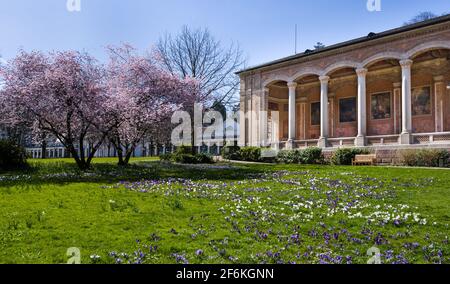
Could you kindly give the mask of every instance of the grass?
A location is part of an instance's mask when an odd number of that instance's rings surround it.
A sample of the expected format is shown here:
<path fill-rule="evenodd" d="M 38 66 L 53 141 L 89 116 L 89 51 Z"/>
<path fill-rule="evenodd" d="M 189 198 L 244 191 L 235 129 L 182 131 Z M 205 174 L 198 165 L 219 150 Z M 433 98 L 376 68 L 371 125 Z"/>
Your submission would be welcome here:
<path fill-rule="evenodd" d="M 66 250 L 74 246 L 80 249 L 82 263 L 317 263 L 368 263 L 367 250 L 374 246 L 380 249 L 382 263 L 450 263 L 450 251 L 448 240 L 450 217 L 450 174 L 447 170 L 369 167 L 344 167 L 322 166 L 220 164 L 209 166 L 185 166 L 165 164 L 149 158 L 133 160 L 132 165 L 126 168 L 117 168 L 115 159 L 96 159 L 90 172 L 79 172 L 72 160 L 32 160 L 30 171 L 0 174 L 0 263 L 67 263 Z"/>

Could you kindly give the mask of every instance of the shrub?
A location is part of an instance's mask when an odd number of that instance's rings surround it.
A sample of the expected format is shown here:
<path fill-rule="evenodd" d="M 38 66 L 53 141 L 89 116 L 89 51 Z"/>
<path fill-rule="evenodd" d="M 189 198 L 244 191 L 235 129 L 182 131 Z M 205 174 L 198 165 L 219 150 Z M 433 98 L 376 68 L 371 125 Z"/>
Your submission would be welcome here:
<path fill-rule="evenodd" d="M 240 147 L 236 146 L 227 146 L 223 148 L 221 152 L 222 157 L 227 160 L 239 160 L 241 159 L 240 154 Z"/>
<path fill-rule="evenodd" d="M 352 160 L 354 159 L 356 155 L 369 154 L 369 151 L 365 149 L 351 148 L 341 148 L 343 149 L 339 149 L 335 152 L 333 154 L 331 161 L 333 165 L 350 165 L 352 164 Z"/>
<path fill-rule="evenodd" d="M 400 153 L 400 161 L 402 165 L 416 167 L 438 167 L 442 166 L 445 167 L 449 165 L 450 154 L 447 150 L 433 149 L 421 149 L 419 150 L 402 150 Z"/>
<path fill-rule="evenodd" d="M 18 146 L 15 142 L 7 140 L 0 140 L 0 171 L 2 171 L 22 169 L 27 167 L 27 161 L 26 152 L 24 148 L 20 146 Z"/>
<path fill-rule="evenodd" d="M 173 161 L 177 163 L 188 164 L 196 164 L 197 162 L 197 160 L 194 155 L 190 154 L 175 154 L 173 157 Z"/>
<path fill-rule="evenodd" d="M 261 148 L 255 147 L 244 147 L 239 150 L 239 152 L 240 160 L 245 161 L 255 162 L 259 162 L 261 159 Z"/>
<path fill-rule="evenodd" d="M 283 150 L 279 152 L 277 158 L 277 162 L 287 164 L 296 164 L 300 163 L 300 159 L 299 150 Z"/>
<path fill-rule="evenodd" d="M 175 155 L 180 154 L 192 154 L 193 152 L 193 150 L 191 146 L 179 146 L 178 148 L 177 146 L 175 153 L 174 153 Z"/>
<path fill-rule="evenodd" d="M 214 163 L 213 159 L 210 155 L 202 153 L 200 154 L 193 155 L 196 161 L 196 163 L 201 164 L 210 164 Z"/>
<path fill-rule="evenodd" d="M 194 163 L 194 157 L 192 154 L 192 147 L 188 146 L 181 146 L 177 147 L 174 153 L 170 156 L 170 160 L 174 162 L 181 163 Z M 164 157 L 162 158 L 166 158 L 168 157 Z"/>
<path fill-rule="evenodd" d="M 176 153 L 178 154 L 169 154 L 161 156 L 160 159 L 163 161 L 172 161 L 177 163 L 188 164 L 210 164 L 214 163 L 213 159 L 210 155 L 204 154 L 202 153 L 193 155 L 191 154 L 182 154 Z"/>
<path fill-rule="evenodd" d="M 173 159 L 173 155 L 171 154 L 162 154 L 164 155 L 160 155 L 159 157 L 161 161 L 169 162 L 170 161 Z"/>
<path fill-rule="evenodd" d="M 277 159 L 278 163 L 293 164 L 324 164 L 324 159 L 322 149 L 315 147 L 309 148 L 302 150 L 284 150 L 279 152 Z"/>
<path fill-rule="evenodd" d="M 323 164 L 324 162 L 324 157 L 321 148 L 314 147 L 310 148 L 309 148 L 299 151 L 299 162 L 302 164 Z"/>

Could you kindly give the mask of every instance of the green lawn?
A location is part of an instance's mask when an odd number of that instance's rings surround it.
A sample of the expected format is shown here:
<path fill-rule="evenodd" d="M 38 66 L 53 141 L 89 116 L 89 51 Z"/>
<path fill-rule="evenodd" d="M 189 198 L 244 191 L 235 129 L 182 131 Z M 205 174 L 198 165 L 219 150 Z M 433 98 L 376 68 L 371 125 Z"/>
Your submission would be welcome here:
<path fill-rule="evenodd" d="M 79 172 L 71 160 L 32 160 L 29 172 L 0 174 L 0 263 L 67 263 L 66 250 L 74 246 L 81 250 L 82 263 L 251 263 L 368 263 L 367 251 L 372 247 L 380 248 L 382 263 L 450 263 L 450 248 L 448 242 L 450 215 L 450 170 L 412 169 L 374 167 L 351 167 L 219 164 L 210 166 L 181 166 L 162 164 L 155 159 L 134 159 L 132 166 L 125 168 L 115 167 L 115 159 L 97 159 L 90 172 Z"/>

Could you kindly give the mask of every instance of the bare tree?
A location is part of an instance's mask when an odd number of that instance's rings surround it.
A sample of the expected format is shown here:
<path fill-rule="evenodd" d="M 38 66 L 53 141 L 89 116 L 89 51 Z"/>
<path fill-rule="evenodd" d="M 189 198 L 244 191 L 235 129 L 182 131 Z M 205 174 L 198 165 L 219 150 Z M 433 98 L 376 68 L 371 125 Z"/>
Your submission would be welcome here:
<path fill-rule="evenodd" d="M 185 78 L 193 78 L 199 81 L 200 92 L 195 99 L 197 103 L 207 103 L 218 102 L 227 105 L 235 94 L 239 85 L 239 80 L 234 73 L 244 66 L 244 60 L 239 45 L 233 43 L 228 48 L 224 48 L 219 40 L 215 39 L 208 29 L 194 29 L 184 26 L 179 34 L 174 37 L 168 34 L 161 38 L 155 48 L 155 56 L 163 68 L 175 75 Z"/>
<path fill-rule="evenodd" d="M 318 42 L 314 45 L 314 49 L 316 50 L 320 50 L 325 48 L 326 47 L 322 42 Z"/>
<path fill-rule="evenodd" d="M 407 22 L 404 23 L 404 25 L 408 25 L 417 23 L 432 19 L 437 17 L 439 16 L 431 12 L 427 11 L 426 12 L 422 12 L 417 15 Z"/>

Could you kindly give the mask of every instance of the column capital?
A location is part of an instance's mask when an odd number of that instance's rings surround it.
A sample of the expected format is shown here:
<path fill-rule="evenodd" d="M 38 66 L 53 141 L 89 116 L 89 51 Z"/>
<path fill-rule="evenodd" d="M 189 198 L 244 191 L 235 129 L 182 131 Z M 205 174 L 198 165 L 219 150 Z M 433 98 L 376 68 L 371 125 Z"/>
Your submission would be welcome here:
<path fill-rule="evenodd" d="M 413 62 L 413 60 L 409 59 L 403 59 L 405 60 L 400 60 L 400 62 L 399 62 L 402 68 L 410 68 L 412 66 Z"/>
<path fill-rule="evenodd" d="M 320 76 L 319 79 L 321 83 L 328 83 L 330 79 L 330 77 L 328 76 Z"/>
<path fill-rule="evenodd" d="M 298 84 L 295 82 L 288 82 L 287 86 L 291 89 L 292 88 L 297 88 Z"/>
<path fill-rule="evenodd" d="M 368 72 L 368 69 L 364 68 L 357 68 L 356 70 L 356 74 L 361 77 L 364 76 L 366 76 Z"/>
<path fill-rule="evenodd" d="M 263 90 L 264 93 L 269 93 L 270 91 L 270 89 L 268 87 L 264 87 Z"/>

